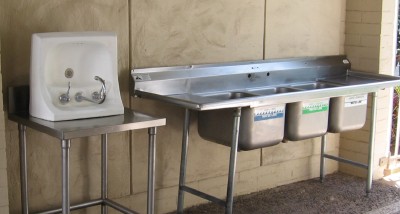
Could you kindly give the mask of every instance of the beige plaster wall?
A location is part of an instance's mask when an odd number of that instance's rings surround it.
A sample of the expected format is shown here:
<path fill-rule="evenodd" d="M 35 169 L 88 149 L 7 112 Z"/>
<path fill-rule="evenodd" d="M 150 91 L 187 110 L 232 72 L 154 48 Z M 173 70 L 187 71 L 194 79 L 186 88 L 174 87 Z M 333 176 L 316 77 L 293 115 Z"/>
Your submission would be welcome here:
<path fill-rule="evenodd" d="M 395 49 L 394 45 L 395 27 L 397 24 L 395 17 L 397 0 L 369 0 L 365 1 L 357 0 L 347 0 L 346 13 L 346 30 L 345 51 L 351 61 L 353 69 L 368 72 L 386 74 L 393 74 L 395 62 L 394 61 Z M 391 119 L 391 91 L 387 89 L 378 92 L 376 134 L 375 139 L 376 144 L 374 150 L 374 177 L 378 178 L 383 176 L 383 166 L 379 167 L 379 158 L 388 156 L 388 148 L 390 140 L 389 130 Z M 367 162 L 370 122 L 368 113 L 367 121 L 363 129 L 341 134 L 340 155 L 347 158 L 366 163 Z M 340 170 L 347 173 L 355 174 L 361 176 L 366 176 L 365 170 L 344 164 L 340 164 Z M 370 112 L 370 107 L 367 111 Z"/>
<path fill-rule="evenodd" d="M 3 93 L 0 93 L 0 213 L 8 213 L 9 211 L 8 189 L 7 174 L 7 170 L 6 149 L 6 142 L 5 138 L 6 130 L 4 122 L 5 120 L 4 116 L 3 101 Z M 1 65 L 0 68 L 0 79 L 2 80 L 1 69 Z M 0 45 L 0 57 L 1 55 L 1 43 Z M 0 66 L 1 64 L 1 56 L 0 58 Z M 0 81 L 0 85 L 1 83 L 2 81 Z"/>
<path fill-rule="evenodd" d="M 278 0 L 207 0 L 203 1 L 177 0 L 168 1 L 160 0 L 143 1 L 133 0 L 121 0 L 53 1 L 3 0 L 0 14 L 4 14 L 1 23 L 3 54 L 2 52 L 3 90 L 12 85 L 28 84 L 29 78 L 30 36 L 34 32 L 99 30 L 118 32 L 119 76 L 124 104 L 138 110 L 167 118 L 167 126 L 158 129 L 156 213 L 164 213 L 176 209 L 183 115 L 183 110 L 164 103 L 128 97 L 129 68 L 136 67 L 164 66 L 288 57 L 329 55 L 343 53 L 345 0 L 335 1 L 305 0 L 300 1 Z M 319 138 L 300 142 L 290 142 L 273 147 L 239 153 L 235 195 L 244 194 L 317 176 L 319 171 Z M 141 213 L 145 213 L 147 164 L 147 131 L 110 135 L 110 167 L 109 178 L 110 197 Z M 28 129 L 29 190 L 31 198 L 31 210 L 39 210 L 58 206 L 60 199 L 60 144 L 55 139 Z M 192 113 L 187 179 L 189 185 L 221 198 L 225 197 L 227 180 L 229 148 L 203 140 L 197 134 L 197 115 Z M 88 198 L 98 198 L 100 189 L 99 146 L 97 136 L 73 141 L 71 149 L 71 190 L 73 203 Z M 18 147 L 16 123 L 6 121 L 9 199 L 10 213 L 19 213 L 20 208 Z M 338 135 L 329 135 L 328 152 L 338 154 Z M 206 202 L 187 194 L 185 206 Z M 328 174 L 339 168 L 335 162 L 328 162 Z M 98 209 L 90 209 L 87 213 L 98 213 Z"/>

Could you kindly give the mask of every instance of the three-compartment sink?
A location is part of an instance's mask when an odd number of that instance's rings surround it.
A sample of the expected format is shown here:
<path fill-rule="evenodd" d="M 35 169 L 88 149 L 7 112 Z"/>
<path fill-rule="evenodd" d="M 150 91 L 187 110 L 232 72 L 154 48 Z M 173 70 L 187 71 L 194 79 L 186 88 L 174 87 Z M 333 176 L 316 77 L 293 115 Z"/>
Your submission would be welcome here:
<path fill-rule="evenodd" d="M 240 150 L 249 150 L 274 145 L 279 143 L 284 139 L 295 141 L 320 136 L 326 133 L 328 128 L 329 104 L 329 98 L 314 99 L 291 103 L 256 107 L 246 107 L 242 109 L 238 146 Z M 233 127 L 233 118 L 234 108 L 205 111 L 200 111 L 198 121 L 198 129 L 200 136 L 206 139 L 230 146 Z M 336 87 L 341 85 L 322 82 L 308 82 L 304 83 L 275 87 L 251 89 L 246 91 L 222 92 L 215 94 L 210 94 L 202 95 L 211 98 L 225 100 L 267 95 L 288 93 Z M 344 110 L 338 110 L 334 112 L 341 112 Z"/>
<path fill-rule="evenodd" d="M 241 116 L 238 146 L 240 150 L 249 150 L 277 144 L 285 138 L 289 140 L 300 140 L 323 135 L 327 132 L 339 132 L 361 128 L 365 124 L 367 98 L 366 94 L 385 88 L 400 85 L 399 77 L 351 71 L 350 63 L 345 56 L 327 56 L 306 58 L 269 60 L 260 61 L 174 67 L 136 69 L 131 72 L 134 83 L 132 90 L 132 95 L 172 103 L 185 108 L 199 111 L 198 124 L 198 131 L 203 138 L 225 145 L 231 146 L 233 127 L 233 115 L 234 109 L 241 108 L 242 112 Z"/>

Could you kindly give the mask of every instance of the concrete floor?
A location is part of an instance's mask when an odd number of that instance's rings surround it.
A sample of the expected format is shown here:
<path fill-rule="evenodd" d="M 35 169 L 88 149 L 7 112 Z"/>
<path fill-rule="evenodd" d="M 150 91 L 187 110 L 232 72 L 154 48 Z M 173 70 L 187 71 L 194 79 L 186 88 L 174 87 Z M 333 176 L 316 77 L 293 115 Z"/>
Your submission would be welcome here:
<path fill-rule="evenodd" d="M 372 193 L 367 197 L 365 191 L 365 179 L 360 178 L 340 173 L 335 173 L 327 176 L 323 183 L 320 183 L 319 179 L 312 179 L 278 187 L 242 196 L 236 197 L 234 203 L 234 213 L 237 214 L 286 213 L 366 213 L 373 214 L 400 213 L 400 178 L 400 174 L 396 174 L 373 182 Z M 184 213 L 189 213 L 193 214 L 198 213 L 224 213 L 224 208 L 214 204 L 210 203 L 186 209 Z"/>

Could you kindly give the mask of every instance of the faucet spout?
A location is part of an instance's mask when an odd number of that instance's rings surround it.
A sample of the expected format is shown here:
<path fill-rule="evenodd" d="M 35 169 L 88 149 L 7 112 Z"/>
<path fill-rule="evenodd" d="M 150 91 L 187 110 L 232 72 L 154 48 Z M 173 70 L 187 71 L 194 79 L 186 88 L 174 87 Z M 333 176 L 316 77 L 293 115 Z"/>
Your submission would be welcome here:
<path fill-rule="evenodd" d="M 75 100 L 78 102 L 80 102 L 84 100 L 87 101 L 98 104 L 101 104 L 105 101 L 106 97 L 106 87 L 104 79 L 98 76 L 95 76 L 94 79 L 98 81 L 102 84 L 100 91 L 96 91 L 92 93 L 92 97 L 91 99 L 84 96 L 82 92 L 79 92 L 75 94 Z"/>
<path fill-rule="evenodd" d="M 94 79 L 100 82 L 101 82 L 102 86 L 99 92 L 94 92 L 92 95 L 92 99 L 99 102 L 97 103 L 100 104 L 104 102 L 106 97 L 106 87 L 104 79 L 100 78 L 102 77 L 96 76 L 95 75 Z"/>

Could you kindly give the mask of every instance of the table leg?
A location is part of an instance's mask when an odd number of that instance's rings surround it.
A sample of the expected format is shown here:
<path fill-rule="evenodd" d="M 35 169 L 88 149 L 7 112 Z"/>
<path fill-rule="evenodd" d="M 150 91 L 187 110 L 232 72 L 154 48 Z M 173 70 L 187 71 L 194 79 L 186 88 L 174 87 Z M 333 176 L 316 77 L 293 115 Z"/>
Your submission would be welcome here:
<path fill-rule="evenodd" d="M 28 214 L 29 212 L 28 190 L 27 175 L 27 165 L 26 144 L 26 126 L 22 125 L 23 124 L 18 124 L 19 135 L 20 163 L 20 172 L 21 192 L 21 197 L 22 213 L 24 214 Z"/>
<path fill-rule="evenodd" d="M 105 200 L 108 196 L 108 179 L 107 175 L 108 169 L 108 164 L 107 157 L 108 159 L 107 145 L 108 143 L 107 134 L 102 134 L 101 137 L 101 183 L 101 198 L 103 201 L 102 206 L 101 204 L 102 209 L 101 212 L 102 214 L 106 214 L 108 213 L 107 206 L 104 202 Z"/>
<path fill-rule="evenodd" d="M 234 184 L 234 180 L 236 168 L 237 156 L 238 145 L 239 131 L 240 126 L 241 108 L 236 108 L 234 114 L 233 130 L 232 137 L 232 142 L 230 154 L 229 170 L 228 179 L 227 191 L 226 206 L 225 213 L 227 214 L 231 214 L 233 211 L 233 200 Z"/>
<path fill-rule="evenodd" d="M 156 127 L 153 127 L 148 129 L 149 140 L 148 151 L 148 184 L 147 191 L 148 189 L 147 202 L 147 214 L 153 214 L 154 212 L 154 199 L 155 179 L 155 167 L 156 155 L 155 157 L 156 149 Z"/>
<path fill-rule="evenodd" d="M 190 111 L 189 109 L 185 109 L 185 116 L 183 128 L 182 146 L 181 155 L 180 173 L 179 182 L 178 203 L 177 213 L 183 213 L 184 197 L 184 192 L 183 188 L 185 185 L 186 174 L 187 156 L 188 144 L 189 136 L 190 116 Z"/>
<path fill-rule="evenodd" d="M 320 165 L 320 181 L 322 182 L 324 178 L 325 161 L 325 156 L 324 158 L 326 146 L 326 134 L 321 137 L 321 148 Z"/>
<path fill-rule="evenodd" d="M 69 154 L 71 142 L 71 140 L 67 139 L 69 140 L 61 140 L 62 154 L 62 214 L 68 214 L 70 213 L 70 209 L 69 180 Z"/>
<path fill-rule="evenodd" d="M 369 144 L 368 161 L 368 171 L 367 180 L 366 191 L 368 195 L 371 192 L 373 175 L 373 160 L 374 154 L 375 140 L 376 120 L 377 95 L 377 91 L 372 93 L 371 109 L 370 128 Z"/>

